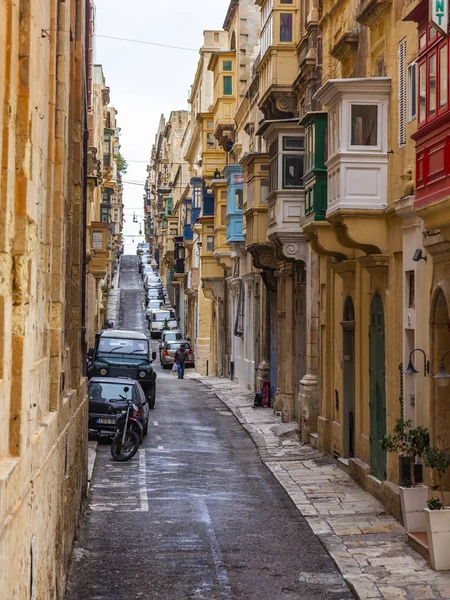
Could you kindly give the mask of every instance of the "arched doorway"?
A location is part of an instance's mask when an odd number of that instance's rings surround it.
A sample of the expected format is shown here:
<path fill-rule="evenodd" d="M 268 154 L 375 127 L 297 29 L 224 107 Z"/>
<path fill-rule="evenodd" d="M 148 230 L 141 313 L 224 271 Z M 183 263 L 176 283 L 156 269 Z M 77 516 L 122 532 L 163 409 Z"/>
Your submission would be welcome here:
<path fill-rule="evenodd" d="M 386 477 L 386 452 L 379 447 L 379 441 L 386 433 L 386 388 L 385 365 L 385 326 L 383 302 L 377 293 L 373 298 L 371 306 L 369 334 L 370 338 L 369 353 L 370 405 L 370 442 L 372 475 L 383 481 Z"/>
<path fill-rule="evenodd" d="M 355 350 L 355 320 L 354 307 L 352 298 L 348 296 L 345 301 L 342 325 L 343 329 L 343 457 L 355 457 L 355 362 L 354 358 Z"/>
<path fill-rule="evenodd" d="M 450 349 L 450 320 L 448 299 L 450 299 L 450 290 L 448 284 L 443 282 L 436 288 L 433 298 L 431 310 L 431 367 L 433 374 L 438 371 L 443 354 Z M 432 385 L 430 411 L 430 421 L 432 440 L 432 445 L 442 449 L 450 449 L 450 386 L 439 387 L 435 380 L 431 379 Z M 450 490 L 450 474 L 447 472 L 441 483 L 443 490 Z M 446 369 L 450 371 L 450 355 L 447 355 L 444 360 Z"/>

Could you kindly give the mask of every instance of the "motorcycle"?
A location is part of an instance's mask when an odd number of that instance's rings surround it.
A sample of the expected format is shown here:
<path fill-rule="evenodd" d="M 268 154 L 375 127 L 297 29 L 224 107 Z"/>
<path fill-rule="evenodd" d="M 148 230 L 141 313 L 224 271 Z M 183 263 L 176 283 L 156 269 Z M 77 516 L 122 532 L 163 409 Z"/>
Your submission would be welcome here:
<path fill-rule="evenodd" d="M 117 421 L 117 429 L 111 444 L 111 454 L 114 460 L 122 462 L 129 460 L 135 455 L 138 450 L 143 438 L 143 427 L 139 420 L 134 418 L 134 413 L 138 411 L 137 407 L 126 397 L 120 396 L 127 406 L 126 410 L 122 411 Z M 124 388 L 125 393 L 129 392 L 129 388 Z"/>

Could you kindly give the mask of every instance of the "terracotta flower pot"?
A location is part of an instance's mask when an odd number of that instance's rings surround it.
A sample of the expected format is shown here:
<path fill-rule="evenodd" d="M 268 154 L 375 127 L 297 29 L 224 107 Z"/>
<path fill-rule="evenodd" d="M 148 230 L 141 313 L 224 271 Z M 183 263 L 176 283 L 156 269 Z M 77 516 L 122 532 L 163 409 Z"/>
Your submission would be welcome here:
<path fill-rule="evenodd" d="M 427 526 L 428 541 L 430 550 L 430 558 L 432 568 L 438 571 L 443 570 L 450 570 L 450 507 L 439 510 L 431 510 L 427 508 L 424 510 Z"/>
<path fill-rule="evenodd" d="M 400 487 L 400 496 L 404 527 L 407 532 L 422 532 L 426 531 L 426 520 L 424 512 L 428 498 L 428 486 L 416 486 L 410 488 Z"/>

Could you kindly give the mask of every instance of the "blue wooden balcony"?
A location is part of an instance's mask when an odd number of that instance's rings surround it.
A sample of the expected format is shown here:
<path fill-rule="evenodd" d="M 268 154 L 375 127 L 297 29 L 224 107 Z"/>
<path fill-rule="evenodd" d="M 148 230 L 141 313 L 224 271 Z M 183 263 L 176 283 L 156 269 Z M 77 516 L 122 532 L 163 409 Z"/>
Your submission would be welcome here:
<path fill-rule="evenodd" d="M 242 167 L 238 165 L 227 165 L 223 171 L 224 177 L 228 180 L 227 199 L 226 224 L 226 244 L 229 245 L 234 242 L 244 242 L 243 229 L 243 204 L 244 182 L 244 176 Z"/>

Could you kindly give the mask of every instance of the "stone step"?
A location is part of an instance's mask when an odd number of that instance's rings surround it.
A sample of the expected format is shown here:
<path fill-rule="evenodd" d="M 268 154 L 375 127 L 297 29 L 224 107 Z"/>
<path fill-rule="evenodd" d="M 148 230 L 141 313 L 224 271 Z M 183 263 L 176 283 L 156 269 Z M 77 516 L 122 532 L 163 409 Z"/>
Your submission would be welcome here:
<path fill-rule="evenodd" d="M 318 434 L 316 433 L 310 433 L 309 436 L 309 442 L 311 446 L 315 449 L 317 449 L 318 438 Z"/>
<path fill-rule="evenodd" d="M 342 470 L 348 475 L 350 475 L 349 461 L 348 458 L 339 457 L 338 459 L 337 457 L 337 463 L 338 467 Z"/>
<path fill-rule="evenodd" d="M 428 537 L 426 532 L 407 532 L 407 540 L 409 545 L 424 558 L 429 561 L 429 550 Z"/>

